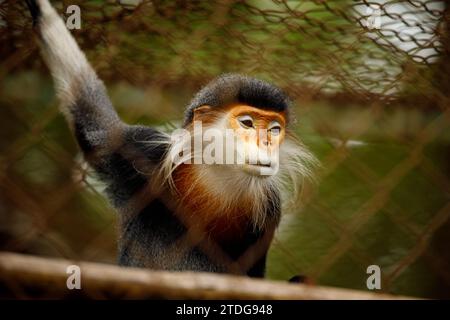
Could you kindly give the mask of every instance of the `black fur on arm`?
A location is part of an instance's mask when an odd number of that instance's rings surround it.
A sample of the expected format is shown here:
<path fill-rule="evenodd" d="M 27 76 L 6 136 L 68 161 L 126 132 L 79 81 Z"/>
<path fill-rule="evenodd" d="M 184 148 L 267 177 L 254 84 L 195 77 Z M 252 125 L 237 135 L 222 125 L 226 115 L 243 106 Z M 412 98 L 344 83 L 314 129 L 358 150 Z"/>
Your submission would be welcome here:
<path fill-rule="evenodd" d="M 36 26 L 37 22 L 38 24 L 38 19 L 41 14 L 40 9 L 36 2 L 36 0 L 25 0 L 31 14 L 33 22 L 33 26 Z"/>

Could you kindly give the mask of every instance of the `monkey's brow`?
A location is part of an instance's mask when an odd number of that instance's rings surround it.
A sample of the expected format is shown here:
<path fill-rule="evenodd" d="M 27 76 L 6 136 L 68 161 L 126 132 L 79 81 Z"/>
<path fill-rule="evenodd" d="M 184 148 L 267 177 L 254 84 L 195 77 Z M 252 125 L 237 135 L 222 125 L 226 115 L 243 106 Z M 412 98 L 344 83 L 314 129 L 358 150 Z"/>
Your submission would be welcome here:
<path fill-rule="evenodd" d="M 248 115 L 253 116 L 251 117 L 255 119 L 261 118 L 266 120 L 267 121 L 274 121 L 272 120 L 282 121 L 282 118 L 277 114 L 269 114 L 253 110 L 249 110 L 247 111 L 243 111 L 238 114 L 235 115 L 235 117 L 243 116 L 244 115 Z"/>

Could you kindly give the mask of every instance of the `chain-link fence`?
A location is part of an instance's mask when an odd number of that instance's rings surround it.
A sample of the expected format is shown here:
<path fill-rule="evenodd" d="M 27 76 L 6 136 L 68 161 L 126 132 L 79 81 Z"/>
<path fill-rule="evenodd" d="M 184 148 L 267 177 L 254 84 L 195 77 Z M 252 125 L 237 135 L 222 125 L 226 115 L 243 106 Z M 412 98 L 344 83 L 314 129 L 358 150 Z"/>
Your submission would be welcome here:
<path fill-rule="evenodd" d="M 423 0 L 333 1 L 257 1 L 145 1 L 65 1 L 52 3 L 62 14 L 69 5 L 75 4 L 81 7 L 81 29 L 71 31 L 101 78 L 106 82 L 113 103 L 125 122 L 161 126 L 180 120 L 191 95 L 210 79 L 224 72 L 238 72 L 269 80 L 284 89 L 291 96 L 296 120 L 292 128 L 320 160 L 322 166 L 316 171 L 317 183 L 303 186 L 300 206 L 287 208 L 269 254 L 267 273 L 268 278 L 287 280 L 298 273 L 319 284 L 366 290 L 367 266 L 380 265 L 383 292 L 424 297 L 450 297 L 450 200 L 450 59 L 449 9 L 444 1 Z M 0 248 L 4 250 L 93 261 L 116 262 L 116 216 L 102 194 L 102 186 L 83 161 L 71 132 L 59 112 L 50 77 L 39 55 L 28 10 L 22 2 L 0 1 L 0 122 Z"/>

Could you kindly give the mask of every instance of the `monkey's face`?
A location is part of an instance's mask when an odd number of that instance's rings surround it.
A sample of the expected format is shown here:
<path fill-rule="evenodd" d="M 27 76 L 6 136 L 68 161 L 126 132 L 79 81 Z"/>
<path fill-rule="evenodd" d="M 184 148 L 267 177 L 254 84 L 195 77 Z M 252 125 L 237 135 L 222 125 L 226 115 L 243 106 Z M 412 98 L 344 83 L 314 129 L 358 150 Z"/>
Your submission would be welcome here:
<path fill-rule="evenodd" d="M 274 174 L 278 171 L 279 161 L 279 148 L 283 141 L 285 136 L 286 119 L 284 114 L 273 111 L 263 110 L 258 108 L 245 105 L 235 105 L 230 108 L 227 117 L 227 127 L 231 129 L 235 132 L 237 138 L 236 149 L 237 156 L 243 160 L 240 166 L 245 172 L 254 175 L 269 176 Z"/>

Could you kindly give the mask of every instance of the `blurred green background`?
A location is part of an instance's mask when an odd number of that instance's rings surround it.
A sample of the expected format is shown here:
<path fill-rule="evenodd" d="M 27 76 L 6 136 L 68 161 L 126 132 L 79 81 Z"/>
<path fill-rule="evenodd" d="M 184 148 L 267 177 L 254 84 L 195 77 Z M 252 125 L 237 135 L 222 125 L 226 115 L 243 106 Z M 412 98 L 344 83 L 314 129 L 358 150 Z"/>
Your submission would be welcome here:
<path fill-rule="evenodd" d="M 364 27 L 365 7 L 354 1 L 153 1 L 130 1 L 128 6 L 102 1 L 71 1 L 82 8 L 82 29 L 72 31 L 107 87 L 114 105 L 124 121 L 166 128 L 178 123 L 193 93 L 210 79 L 224 72 L 239 72 L 266 79 L 280 86 L 290 94 L 295 120 L 291 128 L 321 161 L 316 183 L 306 182 L 302 190 L 301 203 L 286 207 L 282 222 L 270 251 L 267 272 L 269 278 L 285 280 L 297 274 L 304 274 L 318 284 L 366 290 L 367 266 L 374 264 L 382 268 L 382 292 L 433 298 L 450 298 L 450 130 L 449 99 L 450 85 L 449 34 L 447 29 L 448 11 L 440 1 L 423 1 L 410 9 L 405 1 L 379 1 L 381 17 L 396 11 L 398 20 L 412 18 L 425 30 L 420 33 L 405 25 L 403 34 L 389 32 L 401 28 L 390 20 L 381 20 L 383 27 L 374 31 Z M 102 186 L 83 161 L 70 131 L 58 109 L 51 79 L 39 56 L 27 12 L 21 3 L 0 2 L 0 12 L 5 23 L 0 24 L 0 168 L 0 249 L 48 256 L 116 263 L 116 216 L 102 195 Z M 69 3 L 55 2 L 60 11 Z M 412 45 L 396 42 L 399 38 L 409 40 Z"/>

